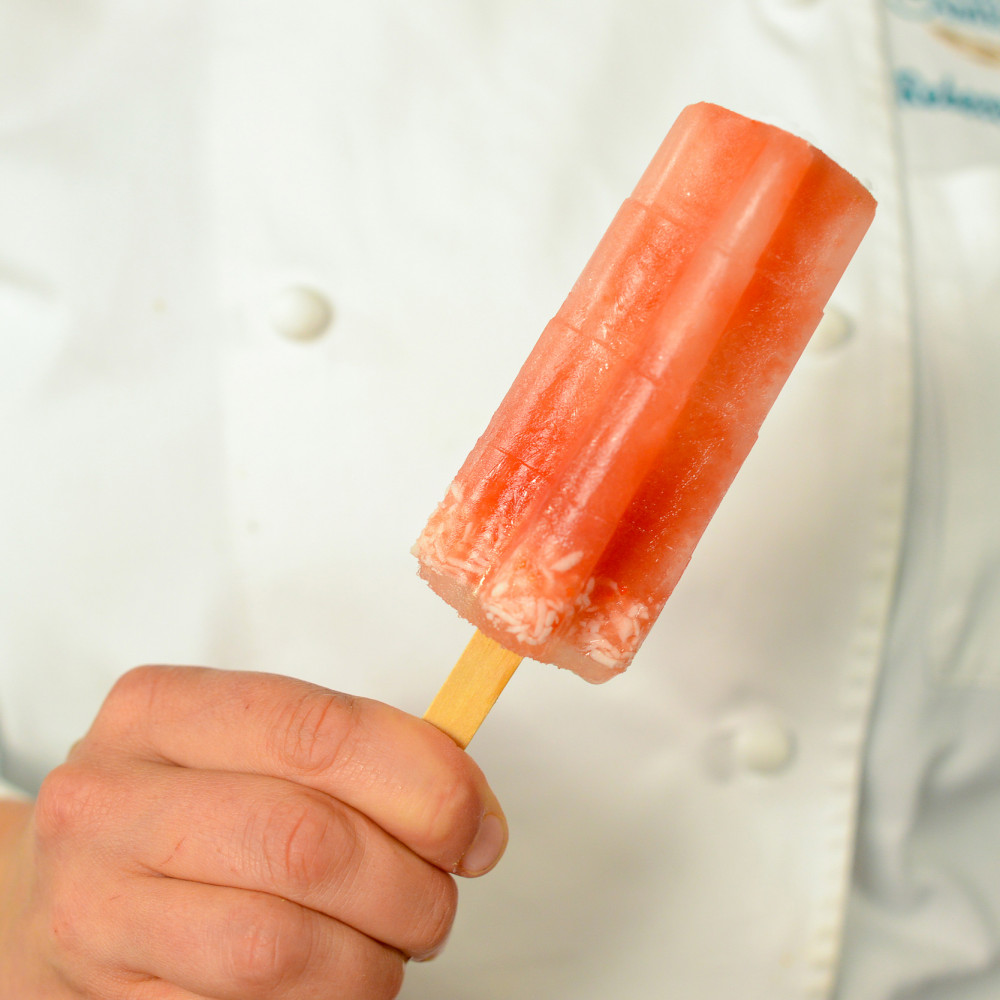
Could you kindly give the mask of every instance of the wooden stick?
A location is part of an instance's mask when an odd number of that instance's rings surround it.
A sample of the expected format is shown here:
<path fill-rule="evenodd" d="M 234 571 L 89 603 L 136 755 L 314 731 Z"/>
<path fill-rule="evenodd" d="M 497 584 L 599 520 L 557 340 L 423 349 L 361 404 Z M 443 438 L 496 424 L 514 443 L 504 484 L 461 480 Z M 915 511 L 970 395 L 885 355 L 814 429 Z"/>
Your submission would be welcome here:
<path fill-rule="evenodd" d="M 508 650 L 477 630 L 423 717 L 451 738 L 462 748 L 466 747 L 494 704 L 521 661 L 521 656 Z"/>

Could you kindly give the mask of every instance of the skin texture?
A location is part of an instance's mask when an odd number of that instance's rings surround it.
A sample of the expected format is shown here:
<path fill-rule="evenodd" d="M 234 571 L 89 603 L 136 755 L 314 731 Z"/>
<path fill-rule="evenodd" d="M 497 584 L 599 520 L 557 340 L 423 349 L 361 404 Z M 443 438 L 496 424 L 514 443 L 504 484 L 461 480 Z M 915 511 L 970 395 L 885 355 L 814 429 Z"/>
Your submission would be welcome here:
<path fill-rule="evenodd" d="M 457 892 L 453 874 L 475 876 L 492 868 L 506 845 L 506 824 L 496 799 L 473 760 L 429 724 L 380 703 L 354 698 L 281 676 L 180 667 L 142 667 L 127 673 L 111 691 L 90 731 L 46 779 L 34 804 L 0 803 L 0 996 L 57 1000 L 86 997 L 104 1000 L 228 1000 L 380 999 L 397 996 L 407 959 L 431 957 L 443 946 L 455 915 Z"/>

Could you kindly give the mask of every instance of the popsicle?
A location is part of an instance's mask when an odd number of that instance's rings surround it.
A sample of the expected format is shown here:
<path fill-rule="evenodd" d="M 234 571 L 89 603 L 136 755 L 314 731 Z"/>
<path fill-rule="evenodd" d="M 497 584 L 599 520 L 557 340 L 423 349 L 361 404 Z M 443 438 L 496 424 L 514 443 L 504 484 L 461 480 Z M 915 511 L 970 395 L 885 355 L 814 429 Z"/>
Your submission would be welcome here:
<path fill-rule="evenodd" d="M 695 547 L 755 440 L 761 424 L 822 315 L 823 308 L 872 221 L 876 202 L 858 181 L 803 138 L 704 102 L 684 109 L 599 244 L 560 310 L 550 322 L 415 545 L 421 577 L 480 632 L 426 716 L 460 741 L 468 739 L 522 656 L 568 668 L 594 683 L 604 681 L 628 667 L 687 565 Z"/>

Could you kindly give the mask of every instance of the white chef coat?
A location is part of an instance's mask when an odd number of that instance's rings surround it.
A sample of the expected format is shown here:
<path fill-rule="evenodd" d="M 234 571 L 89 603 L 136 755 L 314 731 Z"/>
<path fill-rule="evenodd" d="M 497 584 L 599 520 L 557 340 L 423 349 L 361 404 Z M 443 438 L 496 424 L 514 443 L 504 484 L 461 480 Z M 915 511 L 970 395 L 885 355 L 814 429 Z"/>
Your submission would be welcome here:
<path fill-rule="evenodd" d="M 1000 530 L 993 508 L 1000 477 L 997 125 L 987 112 L 1000 80 L 984 54 L 1000 37 L 998 3 L 839 0 L 716 0 L 711 5 L 631 0 L 329 3 L 306 0 L 103 0 L 55 5 L 3 0 L 0 9 L 0 733 L 7 778 L 30 790 L 86 728 L 113 679 L 136 662 L 167 661 L 280 671 L 423 711 L 470 630 L 416 579 L 409 547 L 511 378 L 680 108 L 711 100 L 802 133 L 858 175 L 880 199 L 878 218 L 682 582 L 629 673 L 599 688 L 550 667 L 524 664 L 471 748 L 508 811 L 512 845 L 495 875 L 463 886 L 459 919 L 444 957 L 407 975 L 408 1000 L 645 997 L 880 1000 L 992 1000 L 1000 991 L 1000 884 L 993 845 L 1000 827 Z"/>

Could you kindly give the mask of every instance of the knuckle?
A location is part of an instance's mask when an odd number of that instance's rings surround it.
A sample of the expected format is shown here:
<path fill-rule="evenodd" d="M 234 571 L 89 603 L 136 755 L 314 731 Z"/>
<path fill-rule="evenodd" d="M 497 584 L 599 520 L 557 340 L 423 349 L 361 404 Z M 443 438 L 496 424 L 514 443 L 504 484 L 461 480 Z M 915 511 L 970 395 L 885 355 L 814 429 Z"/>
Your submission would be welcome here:
<path fill-rule="evenodd" d="M 39 790 L 34 807 L 34 822 L 36 834 L 42 842 L 51 842 L 65 839 L 86 830 L 91 830 L 114 808 L 107 781 L 95 769 L 72 763 L 64 763 L 52 770 L 45 778 Z"/>
<path fill-rule="evenodd" d="M 349 696 L 317 688 L 311 690 L 281 710 L 274 731 L 274 750 L 279 759 L 292 771 L 305 775 L 318 774 L 332 769 L 342 755 L 344 745 L 352 730 L 354 702 Z"/>
<path fill-rule="evenodd" d="M 294 798 L 280 800 L 267 811 L 262 835 L 264 856 L 270 873 L 297 895 L 306 894 L 318 884 L 334 881 L 348 884 L 359 868 L 364 851 L 360 828 L 345 812 L 332 808 L 308 795 L 297 794 Z"/>
<path fill-rule="evenodd" d="M 130 727 L 138 717 L 154 708 L 162 685 L 169 676 L 186 668 L 151 665 L 142 665 L 130 669 L 116 680 L 105 698 L 90 734 L 99 740 L 111 738 L 121 729 Z"/>
<path fill-rule="evenodd" d="M 124 704 L 129 705 L 139 698 L 146 699 L 150 696 L 150 692 L 156 685 L 166 668 L 150 665 L 140 665 L 132 668 L 118 678 L 113 685 L 105 701 L 105 706 L 109 709 L 114 709 Z"/>
<path fill-rule="evenodd" d="M 230 973 L 234 987 L 245 996 L 270 996 L 280 993 L 301 978 L 309 964 L 312 951 L 312 942 L 308 924 L 303 911 L 286 901 L 262 895 L 254 900 L 254 905 L 232 915 L 228 925 L 228 945 Z"/>

